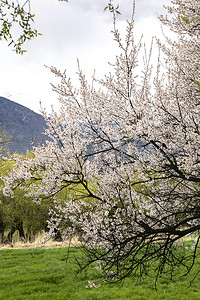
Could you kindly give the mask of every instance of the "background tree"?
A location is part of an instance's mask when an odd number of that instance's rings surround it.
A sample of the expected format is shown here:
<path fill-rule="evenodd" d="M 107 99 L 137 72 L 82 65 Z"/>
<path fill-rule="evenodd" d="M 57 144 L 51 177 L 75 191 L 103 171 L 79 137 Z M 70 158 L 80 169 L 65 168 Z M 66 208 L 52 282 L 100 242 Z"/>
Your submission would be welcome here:
<path fill-rule="evenodd" d="M 161 21 L 177 33 L 177 41 L 172 41 L 168 38 L 163 46 L 158 40 L 158 46 L 164 57 L 162 62 L 158 59 L 157 73 L 154 79 L 154 89 L 151 88 L 151 54 L 144 57 L 144 67 L 139 78 L 138 57 L 142 44 L 135 43 L 133 34 L 134 20 L 128 21 L 125 42 L 121 38 L 115 24 L 116 14 L 114 10 L 114 37 L 121 50 L 113 67 L 114 71 L 101 80 L 93 79 L 92 85 L 88 83 L 80 67 L 78 73 L 80 84 L 79 89 L 74 89 L 66 74 L 52 67 L 51 71 L 61 79 L 61 84 L 52 87 L 59 95 L 61 110 L 59 114 L 54 113 L 49 116 L 45 115 L 49 127 L 46 133 L 51 139 L 45 146 L 35 148 L 35 158 L 22 160 L 19 156 L 9 177 L 5 178 L 4 194 L 10 194 L 17 185 L 26 190 L 28 196 L 37 198 L 53 196 L 56 204 L 50 225 L 50 234 L 59 228 L 69 235 L 81 230 L 86 261 L 80 263 L 81 270 L 98 261 L 99 267 L 96 275 L 108 282 L 115 283 L 130 275 L 142 277 L 148 274 L 150 270 L 154 269 L 156 280 L 160 274 L 173 277 L 181 265 L 186 275 L 194 265 L 199 241 L 200 219 L 199 187 L 200 183 L 200 158 L 199 63 L 199 30 L 193 30 L 199 27 L 200 5 L 198 0 L 188 1 L 174 0 L 168 9 L 171 19 L 161 17 Z M 195 242 L 188 256 L 180 243 L 181 239 L 195 233 Z M 59 204 L 59 192 L 66 188 L 74 190 L 70 201 Z M 187 24 L 185 17 L 192 21 Z M 64 225 L 71 223 L 70 228 Z"/>
<path fill-rule="evenodd" d="M 52 205 L 51 199 L 45 199 L 39 204 L 35 203 L 32 199 L 24 196 L 24 191 L 17 189 L 14 192 L 13 197 L 7 197 L 3 195 L 2 190 L 3 183 L 1 179 L 0 184 L 1 191 L 0 192 L 0 242 L 7 243 L 12 243 L 14 233 L 18 232 L 18 236 L 20 241 L 27 242 L 34 241 L 36 235 L 42 233 L 43 231 L 47 231 L 47 222 L 49 218 L 49 210 Z M 12 168 L 14 161 L 8 159 L 0 161 L 0 171 L 1 177 L 8 173 Z M 29 153 L 29 157 L 31 156 Z"/>
<path fill-rule="evenodd" d="M 0 230 L 1 242 L 6 243 L 13 243 L 13 235 L 17 232 L 18 238 L 19 236 L 19 241 L 26 242 L 33 242 L 37 235 L 47 231 L 47 226 L 48 224 L 50 203 L 47 201 L 43 201 L 40 205 L 33 202 L 31 198 L 24 197 L 24 193 L 20 190 L 16 190 L 13 197 L 6 197 L 0 193 Z"/>
<path fill-rule="evenodd" d="M 5 131 L 4 131 L 0 133 L 0 157 L 3 156 L 1 155 L 7 151 L 6 149 L 6 145 L 8 145 L 10 143 L 11 137 L 9 138 L 6 137 L 6 135 Z"/>

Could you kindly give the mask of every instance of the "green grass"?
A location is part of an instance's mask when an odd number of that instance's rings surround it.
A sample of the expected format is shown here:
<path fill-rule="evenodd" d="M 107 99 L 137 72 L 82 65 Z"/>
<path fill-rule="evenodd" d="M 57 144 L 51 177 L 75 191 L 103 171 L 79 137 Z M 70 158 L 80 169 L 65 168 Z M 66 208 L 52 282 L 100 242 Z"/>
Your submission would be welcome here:
<path fill-rule="evenodd" d="M 102 286 L 98 288 L 86 288 L 90 279 L 83 273 L 76 277 L 76 267 L 74 263 L 74 254 L 81 255 L 79 250 L 75 248 L 71 248 L 70 255 L 68 263 L 66 264 L 67 248 L 42 249 L 38 249 L 10 250 L 0 250 L 0 299 L 6 300 L 41 299 L 51 299 L 94 300 L 100 300 L 135 299 L 139 300 L 154 299 L 187 300 L 196 299 L 200 299 L 200 275 L 197 276 L 195 281 L 189 287 L 192 276 L 184 277 L 180 280 L 169 282 L 161 278 L 158 284 L 158 291 L 154 291 L 154 279 L 147 279 L 143 282 L 139 283 L 128 278 L 122 286 L 115 286 L 111 287 L 107 286 Z M 199 269 L 200 266 L 197 262 L 193 273 Z"/>

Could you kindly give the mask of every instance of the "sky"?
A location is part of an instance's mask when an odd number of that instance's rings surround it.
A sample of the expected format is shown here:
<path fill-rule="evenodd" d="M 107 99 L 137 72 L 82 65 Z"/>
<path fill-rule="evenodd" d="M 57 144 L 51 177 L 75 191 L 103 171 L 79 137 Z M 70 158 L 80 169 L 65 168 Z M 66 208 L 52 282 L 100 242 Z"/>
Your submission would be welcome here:
<path fill-rule="evenodd" d="M 77 59 L 79 59 L 81 68 L 85 73 L 89 81 L 95 72 L 97 78 L 102 78 L 109 70 L 108 62 L 113 62 L 118 49 L 111 32 L 113 28 L 112 20 L 112 16 L 108 11 L 104 12 L 104 8 L 109 0 L 69 0 L 69 3 L 56 0 L 31 0 L 31 12 L 35 14 L 35 27 L 42 35 L 25 44 L 24 48 L 28 50 L 24 55 L 18 55 L 9 47 L 5 41 L 0 41 L 0 95 L 25 106 L 37 112 L 40 112 L 40 101 L 43 108 L 50 112 L 53 105 L 54 110 L 59 110 L 59 105 L 56 93 L 52 91 L 50 83 L 59 83 L 55 77 L 46 66 L 52 66 L 56 67 L 62 71 L 67 70 L 67 75 L 72 78 L 72 82 L 76 85 Z M 160 23 L 156 16 L 167 13 L 162 4 L 168 5 L 170 0 L 136 0 L 135 27 L 134 32 L 136 41 L 140 39 L 141 34 L 144 34 L 143 41 L 149 44 L 152 36 L 161 36 L 162 33 Z M 132 0 L 114 0 L 113 4 L 119 4 L 119 8 L 121 13 L 117 20 L 117 27 L 123 32 L 126 23 L 126 19 L 130 19 L 132 10 Z"/>

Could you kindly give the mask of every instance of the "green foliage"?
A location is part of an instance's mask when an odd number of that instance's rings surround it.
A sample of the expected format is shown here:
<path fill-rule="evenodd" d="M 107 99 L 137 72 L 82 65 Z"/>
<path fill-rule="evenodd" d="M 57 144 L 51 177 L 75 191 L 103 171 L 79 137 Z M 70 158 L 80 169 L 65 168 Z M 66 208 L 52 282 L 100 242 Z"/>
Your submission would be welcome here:
<path fill-rule="evenodd" d="M 3 242 L 12 242 L 12 237 L 16 230 L 18 231 L 19 237 L 26 241 L 33 239 L 35 235 L 43 230 L 47 231 L 47 221 L 49 217 L 49 209 L 52 204 L 52 199 L 44 199 L 40 204 L 36 203 L 32 199 L 25 196 L 25 192 L 18 188 L 14 192 L 14 197 L 5 197 L 2 191 L 3 183 L 1 180 L 0 185 L 0 237 Z M 0 175 L 2 176 L 6 174 L 12 167 L 15 161 L 6 160 L 2 160 L 0 166 Z"/>
<path fill-rule="evenodd" d="M 199 91 L 200 89 L 200 83 L 196 80 L 194 78 L 194 83 L 195 83 L 198 89 Z"/>
<path fill-rule="evenodd" d="M 186 15 L 186 14 L 183 10 L 182 12 L 181 19 L 186 25 L 187 23 L 187 25 L 192 23 L 193 22 L 200 22 L 200 20 L 199 16 L 195 17 L 191 17 L 190 15 Z"/>
<path fill-rule="evenodd" d="M 83 273 L 77 276 L 75 265 L 75 257 L 81 257 L 82 253 L 78 248 L 70 248 L 69 257 L 66 263 L 68 249 L 64 248 L 52 249 L 37 249 L 15 250 L 0 250 L 0 263 L 1 267 L 0 276 L 0 299 L 21 300 L 26 299 L 44 299 L 53 300 L 57 299 L 61 300 L 65 299 L 70 300 L 115 300 L 119 299 L 128 300 L 144 300 L 148 299 L 161 300 L 169 299 L 178 300 L 196 300 L 200 298 L 200 274 L 196 277 L 195 281 L 192 281 L 193 277 L 182 277 L 181 280 L 177 280 L 170 282 L 166 279 L 160 279 L 157 286 L 157 292 L 154 287 L 154 280 L 150 277 L 142 281 L 137 281 L 127 278 L 122 286 L 109 286 L 107 285 L 98 287 L 86 288 L 88 281 L 92 280 L 89 274 L 92 270 L 87 274 Z M 197 273 L 199 265 L 197 264 L 194 269 Z"/>
<path fill-rule="evenodd" d="M 12 45 L 16 53 L 21 54 L 27 52 L 22 47 L 26 40 L 30 40 L 39 35 L 41 35 L 37 30 L 32 27 L 34 20 L 35 15 L 30 12 L 30 6 L 28 6 L 28 9 L 25 9 L 29 2 L 30 1 L 25 1 L 21 7 L 17 0 L 16 2 L 6 0 L 0 0 L 0 18 L 1 24 L 0 37 L 7 41 L 9 46 Z M 14 28 L 21 32 L 15 37 Z"/>
<path fill-rule="evenodd" d="M 183 21 L 187 24 L 191 23 L 190 22 L 188 18 L 183 16 L 181 16 L 182 21 Z"/>
<path fill-rule="evenodd" d="M 116 7 L 112 4 L 112 0 L 108 3 L 108 4 L 104 9 L 104 11 L 108 10 L 112 13 L 121 14 L 119 10 L 119 5 L 116 6 Z"/>
<path fill-rule="evenodd" d="M 0 206 L 0 215 L 1 223 L 0 232 L 2 235 L 3 242 L 12 242 L 12 237 L 16 230 L 18 231 L 19 237 L 25 241 L 31 241 L 35 235 L 43 230 L 47 230 L 47 223 L 49 206 L 48 203 L 41 203 L 40 205 L 36 203 L 31 199 L 24 196 L 24 192 L 18 189 L 15 191 L 14 198 L 3 196 L 1 191 L 0 197 L 1 201 Z M 5 234 L 7 231 L 7 235 Z"/>
<path fill-rule="evenodd" d="M 6 146 L 10 143 L 11 138 L 12 137 L 8 138 L 6 136 L 5 130 L 1 133 L 0 134 L 0 158 L 2 154 L 3 153 L 7 152 Z"/>

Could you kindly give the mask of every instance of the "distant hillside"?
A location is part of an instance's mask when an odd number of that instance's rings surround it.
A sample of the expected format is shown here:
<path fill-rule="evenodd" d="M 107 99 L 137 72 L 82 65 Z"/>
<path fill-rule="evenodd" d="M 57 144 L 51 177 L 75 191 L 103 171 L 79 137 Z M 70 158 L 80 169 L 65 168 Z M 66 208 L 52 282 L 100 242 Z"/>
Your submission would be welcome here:
<path fill-rule="evenodd" d="M 42 115 L 38 114 L 27 108 L 21 105 L 0 96 L 0 126 L 1 130 L 6 130 L 7 137 L 13 136 L 10 145 L 7 147 L 11 154 L 12 153 L 16 152 L 25 154 L 27 150 L 32 150 L 32 140 L 34 140 L 34 144 L 36 145 L 42 141 L 44 137 L 42 133 L 46 125 L 45 121 Z"/>

